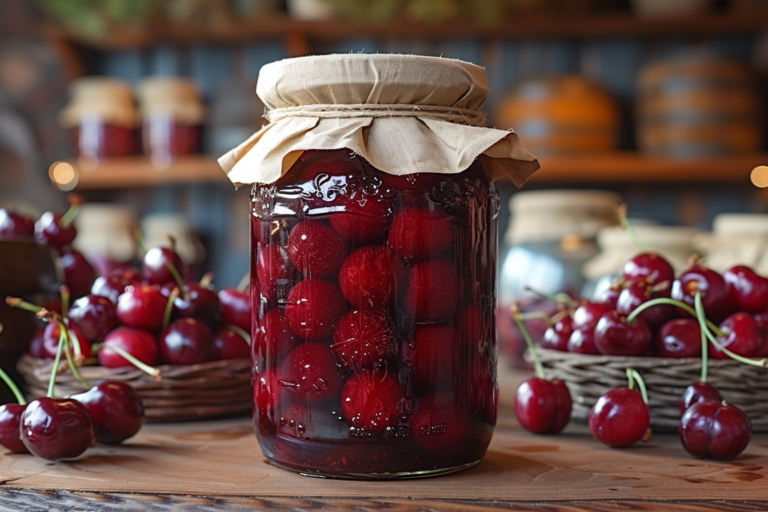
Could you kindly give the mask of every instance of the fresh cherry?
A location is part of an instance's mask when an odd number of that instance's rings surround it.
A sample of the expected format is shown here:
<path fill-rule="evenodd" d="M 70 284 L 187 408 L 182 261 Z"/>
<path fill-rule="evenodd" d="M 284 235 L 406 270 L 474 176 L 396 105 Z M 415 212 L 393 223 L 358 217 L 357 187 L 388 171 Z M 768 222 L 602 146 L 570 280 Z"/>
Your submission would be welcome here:
<path fill-rule="evenodd" d="M 66 226 L 62 226 L 62 219 L 65 214 L 60 212 L 45 212 L 38 220 L 35 224 L 35 235 L 38 241 L 59 249 L 71 245 L 77 235 L 77 231 L 73 222 Z"/>
<path fill-rule="evenodd" d="M 542 339 L 538 345 L 542 348 L 561 351 L 568 351 L 568 343 L 573 333 L 573 328 L 572 317 L 569 315 L 564 315 L 547 328 Z"/>
<path fill-rule="evenodd" d="M 43 397 L 29 403 L 21 418 L 20 432 L 23 444 L 32 454 L 47 460 L 72 459 L 78 457 L 94 443 L 94 429 L 93 422 L 87 408 L 75 399 L 57 399 Z"/>
<path fill-rule="evenodd" d="M 181 259 L 177 252 L 171 248 L 159 247 L 154 247 L 145 254 L 142 264 L 141 272 L 143 280 L 150 284 L 161 285 L 166 283 L 175 281 L 174 275 L 168 267 L 170 265 L 179 272 L 179 275 L 183 275 L 183 264 Z"/>
<path fill-rule="evenodd" d="M 35 221 L 17 212 L 10 210 L 0 208 L 0 239 L 9 239 L 21 237 L 29 237 L 34 236 L 35 230 Z"/>
<path fill-rule="evenodd" d="M 341 411 L 350 426 L 373 432 L 381 431 L 395 424 L 398 416 L 402 409 L 406 395 L 404 386 L 400 382 L 396 374 L 388 374 L 386 369 L 370 371 L 366 370 L 351 376 L 346 382 L 341 391 Z"/>
<path fill-rule="evenodd" d="M 630 323 L 627 318 L 612 310 L 601 317 L 594 331 L 594 337 L 595 345 L 600 353 L 606 355 L 639 356 L 645 354 L 651 344 L 653 335 L 651 329 L 646 322 L 639 318 Z"/>
<path fill-rule="evenodd" d="M 321 222 L 312 220 L 305 220 L 294 226 L 290 233 L 287 247 L 287 251 L 292 263 L 305 277 L 316 278 L 329 276 L 337 273 L 347 254 L 347 244 L 332 228 Z"/>
<path fill-rule="evenodd" d="M 352 310 L 340 319 L 333 333 L 334 344 L 332 348 L 338 359 L 342 364 L 353 370 L 359 370 L 363 368 L 373 369 L 390 354 L 393 349 L 396 336 L 395 329 L 389 315 L 386 311 L 372 309 Z"/>
<path fill-rule="evenodd" d="M 20 424 L 22 415 L 28 405 L 10 403 L 0 406 L 0 444 L 9 450 L 13 453 L 27 453 L 28 451 L 20 437 Z"/>
<path fill-rule="evenodd" d="M 193 318 L 183 318 L 174 322 L 159 336 L 158 341 L 161 359 L 165 363 L 173 365 L 190 365 L 208 362 L 213 360 L 214 348 L 211 330 L 205 323 Z"/>
<path fill-rule="evenodd" d="M 586 332 L 593 331 L 602 316 L 612 310 L 608 305 L 600 303 L 585 302 L 576 308 L 573 314 L 572 327 L 575 332 L 577 330 Z"/>
<path fill-rule="evenodd" d="M 83 255 L 79 252 L 70 248 L 65 248 L 61 256 L 61 261 L 64 272 L 64 282 L 70 290 L 72 300 L 88 295 L 96 278 L 96 273 L 93 267 Z"/>
<path fill-rule="evenodd" d="M 306 342 L 293 349 L 288 355 L 280 367 L 278 384 L 288 392 L 297 394 L 309 403 L 315 403 L 337 398 L 344 383 L 337 367 L 336 359 L 331 349 L 327 344 L 319 342 Z"/>
<path fill-rule="evenodd" d="M 668 297 L 669 289 L 666 293 L 654 291 L 653 286 L 647 281 L 640 280 L 629 283 L 620 293 L 617 301 L 616 310 L 619 314 L 627 316 L 631 314 L 635 309 L 649 300 L 665 296 Z M 675 316 L 675 307 L 667 304 L 662 304 L 645 309 L 638 317 L 648 323 L 650 327 L 655 328 Z"/>
<path fill-rule="evenodd" d="M 402 263 L 398 255 L 387 246 L 367 246 L 356 250 L 345 259 L 339 272 L 339 286 L 344 297 L 353 305 L 360 308 L 385 308 L 394 301 L 398 283 L 404 272 Z"/>
<path fill-rule="evenodd" d="M 322 339 L 330 336 L 334 328 L 342 316 L 349 308 L 337 285 L 327 281 L 318 279 L 307 279 L 300 282 L 290 290 L 285 311 L 285 315 L 293 333 L 301 339 L 314 340 Z"/>
<path fill-rule="evenodd" d="M 745 311 L 751 313 L 758 313 L 764 311 L 768 306 L 768 279 L 758 275 L 751 269 L 745 266 L 734 266 L 726 271 L 723 275 L 726 285 L 728 294 L 736 309 L 740 311 Z"/>
<path fill-rule="evenodd" d="M 699 265 L 694 265 L 679 276 L 673 283 L 671 294 L 671 298 L 684 302 L 693 307 L 696 293 L 701 291 L 702 301 L 707 317 L 719 322 L 728 313 L 728 295 L 725 280 L 719 273 Z"/>
<path fill-rule="evenodd" d="M 532 432 L 541 434 L 548 433 L 557 433 L 564 429 L 571 417 L 572 401 L 570 393 L 564 382 L 558 379 L 548 380 L 536 377 L 531 377 L 522 383 L 518 388 L 515 395 L 514 412 L 522 427 Z"/>
<path fill-rule="evenodd" d="M 117 321 L 117 317 L 115 311 L 115 305 L 106 297 L 91 294 L 83 297 L 75 301 L 68 314 L 70 326 L 77 325 L 88 340 L 92 342 L 99 342 L 105 335 L 116 327 Z"/>
<path fill-rule="evenodd" d="M 406 208 L 396 214 L 389 232 L 388 243 L 392 248 L 404 257 L 414 261 L 422 261 L 439 255 L 451 247 L 454 239 L 454 233 L 450 218 L 437 211 L 426 208 Z"/>
<path fill-rule="evenodd" d="M 51 322 L 45 327 L 43 342 L 43 349 L 44 357 L 50 359 L 54 359 L 57 352 L 60 339 L 61 329 L 57 322 Z M 82 356 L 86 358 L 92 357 L 93 353 L 90 341 L 77 325 L 72 325 L 68 326 L 69 334 L 74 334 L 77 338 Z M 74 339 L 69 340 L 74 343 Z"/>
<path fill-rule="evenodd" d="M 656 353 L 659 357 L 682 358 L 686 358 L 701 357 L 702 346 L 701 339 L 701 332 L 698 320 L 689 319 L 676 319 L 668 321 L 661 326 L 655 333 L 654 338 L 654 345 Z"/>
<path fill-rule="evenodd" d="M 707 401 L 694 404 L 683 414 L 679 428 L 679 435 L 684 448 L 694 456 L 719 460 L 730 460 L 735 458 L 744 451 L 751 439 L 751 425 L 748 417 L 739 409 L 724 402 Z"/>
<path fill-rule="evenodd" d="M 214 326 L 218 324 L 221 318 L 219 298 L 216 292 L 198 283 L 193 282 L 184 285 L 184 289 L 174 301 L 173 310 L 174 318 L 194 318 L 210 326 Z"/>
<path fill-rule="evenodd" d="M 272 360 L 273 358 L 280 359 L 284 357 L 300 343 L 300 340 L 294 335 L 284 314 L 278 309 L 270 309 L 263 317 L 256 328 L 255 344 L 261 351 L 262 356 Z"/>
<path fill-rule="evenodd" d="M 415 321 L 440 321 L 449 319 L 454 315 L 458 302 L 459 284 L 459 277 L 451 260 L 431 260 L 414 264 L 409 273 L 409 282 L 405 297 L 405 310 L 415 317 Z"/>
<path fill-rule="evenodd" d="M 128 287 L 118 300 L 116 310 L 117 317 L 124 325 L 150 331 L 157 331 L 161 329 L 168 300 L 161 292 L 157 286 L 147 285 L 137 285 Z"/>
<path fill-rule="evenodd" d="M 116 346 L 124 350 L 142 362 L 151 365 L 156 364 L 158 357 L 158 352 L 157 341 L 154 335 L 146 331 L 128 327 L 121 327 L 107 334 L 103 340 L 101 348 L 98 353 L 99 365 L 109 368 L 131 367 L 133 365 L 112 349 L 111 351 L 111 346 Z"/>
<path fill-rule="evenodd" d="M 714 401 L 719 403 L 724 400 L 718 390 L 713 386 L 711 384 L 698 381 L 688 386 L 681 397 L 678 403 L 678 407 L 681 414 L 684 414 L 688 408 L 695 404 L 703 402 L 710 402 Z"/>
<path fill-rule="evenodd" d="M 595 344 L 594 337 L 594 330 L 588 331 L 575 329 L 572 333 L 567 345 L 567 351 L 573 353 L 578 353 L 592 355 L 597 355 L 599 352 Z"/>
<path fill-rule="evenodd" d="M 750 314 L 742 312 L 732 314 L 728 317 L 719 325 L 719 329 L 723 332 L 723 336 L 718 336 L 717 341 L 725 348 L 738 355 L 746 357 L 751 357 L 756 354 L 762 343 L 762 337 L 758 324 Z M 728 355 L 723 352 L 718 348 L 713 346 L 710 352 L 713 358 L 720 359 L 727 359 Z"/>
<path fill-rule="evenodd" d="M 38 329 L 35 333 L 30 343 L 28 351 L 31 356 L 38 358 L 47 358 L 47 354 L 45 348 L 45 333 L 46 327 Z"/>
<path fill-rule="evenodd" d="M 622 276 L 627 281 L 635 281 L 640 279 L 651 284 L 656 284 L 666 282 L 671 282 L 675 279 L 674 270 L 667 260 L 660 255 L 653 253 L 641 253 L 626 262 L 622 269 Z"/>
<path fill-rule="evenodd" d="M 615 388 L 600 397 L 591 410 L 589 417 L 589 426 L 595 438 L 599 441 L 613 447 L 622 447 L 631 445 L 645 437 L 650 425 L 650 410 L 644 401 L 640 392 L 626 388 Z"/>
<path fill-rule="evenodd" d="M 761 337 L 760 345 L 755 354 L 755 357 L 763 358 L 764 357 L 768 357 L 768 311 L 754 314 L 754 318 L 759 330 Z"/>
<path fill-rule="evenodd" d="M 230 328 L 224 327 L 217 332 L 213 338 L 213 360 L 224 360 L 245 358 L 246 359 L 250 357 L 250 348 L 247 341 L 238 333 Z"/>
<path fill-rule="evenodd" d="M 123 294 L 128 286 L 139 284 L 139 281 L 134 281 L 124 277 L 115 275 L 110 275 L 108 276 L 101 276 L 96 279 L 91 289 L 91 294 L 108 298 L 112 302 L 115 304 L 118 302 L 119 296 Z"/>
<path fill-rule="evenodd" d="M 106 444 L 117 444 L 135 435 L 140 429 L 144 422 L 144 407 L 141 398 L 131 386 L 125 382 L 112 380 L 104 380 L 86 392 L 69 397 L 85 405 L 93 421 L 96 441 Z"/>
<path fill-rule="evenodd" d="M 291 285 L 296 274 L 296 271 L 285 249 L 277 244 L 259 244 L 256 262 L 256 272 L 259 288 L 261 295 L 270 300 L 276 299 L 278 295 L 278 288 Z"/>
<path fill-rule="evenodd" d="M 250 291 L 242 291 L 235 288 L 224 288 L 218 292 L 218 296 L 223 323 L 233 325 L 240 328 L 249 333 L 251 329 Z"/>

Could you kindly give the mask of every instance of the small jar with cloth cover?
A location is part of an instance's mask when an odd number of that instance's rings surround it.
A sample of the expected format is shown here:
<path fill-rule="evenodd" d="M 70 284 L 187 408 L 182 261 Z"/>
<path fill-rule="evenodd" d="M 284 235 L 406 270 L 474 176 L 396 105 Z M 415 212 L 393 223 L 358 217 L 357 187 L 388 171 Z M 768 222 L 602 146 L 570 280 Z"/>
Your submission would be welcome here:
<path fill-rule="evenodd" d="M 487 128 L 481 108 L 489 92 L 483 68 L 460 61 L 430 57 L 360 54 L 294 58 L 263 66 L 256 91 L 267 108 L 268 125 L 219 160 L 235 185 L 252 184 L 252 232 L 251 289 L 253 318 L 254 426 L 264 454 L 272 464 L 308 475 L 353 478 L 411 478 L 452 472 L 475 465 L 485 454 L 497 416 L 495 311 L 498 196 L 493 180 L 507 177 L 520 186 L 539 166 L 515 132 Z"/>

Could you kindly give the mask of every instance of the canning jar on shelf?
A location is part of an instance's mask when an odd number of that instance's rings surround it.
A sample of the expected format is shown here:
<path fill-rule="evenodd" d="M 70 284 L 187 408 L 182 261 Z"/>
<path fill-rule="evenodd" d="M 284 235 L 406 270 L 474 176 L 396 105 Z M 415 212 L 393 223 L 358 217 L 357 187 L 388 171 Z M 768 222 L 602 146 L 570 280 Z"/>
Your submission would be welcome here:
<path fill-rule="evenodd" d="M 455 60 L 395 55 L 334 55 L 284 60 L 263 67 L 256 90 L 268 109 L 268 125 L 220 161 L 235 184 L 253 183 L 251 285 L 253 315 L 254 426 L 265 456 L 274 464 L 308 475 L 368 478 L 416 477 L 450 472 L 472 466 L 484 456 L 496 418 L 495 266 L 497 239 L 498 194 L 491 179 L 507 175 L 519 185 L 539 166 L 513 132 L 485 128 L 480 107 L 488 94 L 483 69 Z"/>

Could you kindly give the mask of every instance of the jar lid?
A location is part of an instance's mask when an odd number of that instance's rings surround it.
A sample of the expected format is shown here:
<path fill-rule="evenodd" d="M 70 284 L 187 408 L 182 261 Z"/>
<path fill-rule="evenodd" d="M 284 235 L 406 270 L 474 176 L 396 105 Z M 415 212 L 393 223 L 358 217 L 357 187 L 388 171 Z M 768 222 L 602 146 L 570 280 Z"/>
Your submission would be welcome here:
<path fill-rule="evenodd" d="M 171 78 L 146 78 L 139 84 L 138 95 L 142 114 L 146 116 L 156 113 L 167 115 L 173 119 L 185 124 L 201 124 L 205 117 L 205 109 L 201 100 L 199 91 L 194 81 L 188 79 L 175 77 Z"/>
<path fill-rule="evenodd" d="M 715 235 L 724 234 L 728 234 L 763 235 L 768 234 L 768 214 L 740 214 L 729 213 L 716 216 L 713 222 L 713 230 Z"/>
<path fill-rule="evenodd" d="M 97 117 L 108 123 L 128 127 L 135 127 L 138 122 L 138 115 L 134 103 L 133 93 L 130 85 L 119 80 L 100 77 L 86 77 L 75 80 L 70 87 L 70 101 L 61 112 L 59 119 L 61 124 L 66 127 L 72 127 L 81 123 L 85 117 Z"/>
<path fill-rule="evenodd" d="M 524 191 L 513 195 L 509 202 L 509 208 L 511 214 L 540 210 L 548 211 L 577 209 L 582 210 L 598 210 L 609 211 L 615 215 L 616 209 L 622 201 L 621 196 L 613 192 L 598 190 L 557 190 Z"/>
<path fill-rule="evenodd" d="M 288 59 L 265 65 L 260 72 L 256 91 L 267 108 L 268 125 L 218 161 L 234 184 L 273 183 L 286 173 L 305 150 L 348 149 L 363 157 L 376 169 L 397 176 L 419 173 L 455 174 L 465 171 L 479 156 L 491 178 L 509 177 L 519 187 L 540 165 L 514 131 L 487 128 L 482 108 L 489 91 L 484 69 L 462 61 L 433 57 L 379 54 L 340 54 Z"/>

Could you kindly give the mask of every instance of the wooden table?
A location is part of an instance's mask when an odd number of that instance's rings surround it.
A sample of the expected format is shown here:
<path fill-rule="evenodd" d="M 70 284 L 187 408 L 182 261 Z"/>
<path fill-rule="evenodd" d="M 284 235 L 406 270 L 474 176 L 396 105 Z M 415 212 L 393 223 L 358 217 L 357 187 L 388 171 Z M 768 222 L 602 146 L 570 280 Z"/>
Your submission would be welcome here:
<path fill-rule="evenodd" d="M 199 510 L 275 508 L 281 510 L 423 510 L 478 511 L 497 507 L 519 510 L 569 511 L 596 510 L 715 510 L 768 511 L 768 435 L 756 436 L 746 451 L 735 462 L 718 462 L 693 459 L 682 449 L 676 436 L 660 435 L 648 444 L 626 449 L 611 449 L 596 442 L 585 427 L 571 424 L 562 435 L 538 436 L 521 431 L 511 416 L 503 415 L 487 455 L 477 467 L 455 475 L 429 479 L 394 482 L 376 482 L 306 478 L 269 466 L 261 455 L 248 418 L 185 424 L 148 425 L 123 447 L 93 447 L 82 460 L 66 463 L 47 463 L 27 455 L 5 455 L 0 458 L 0 507 L 9 510 L 144 510 L 154 507 L 163 510 Z"/>

